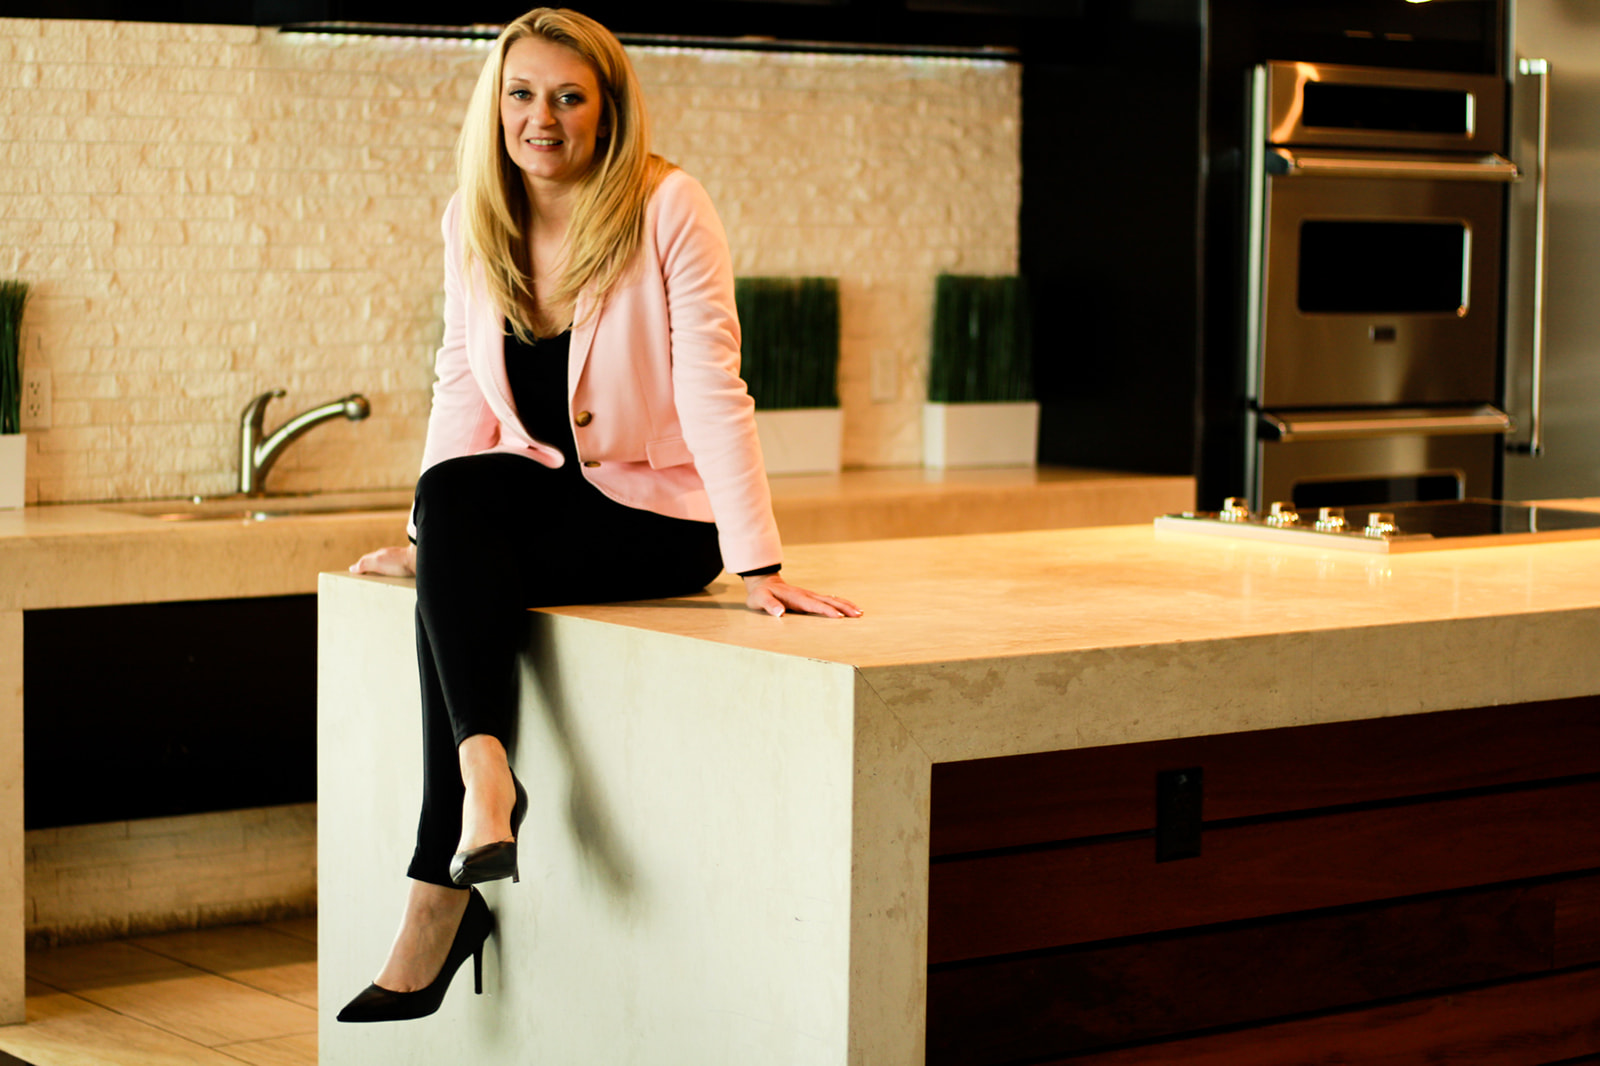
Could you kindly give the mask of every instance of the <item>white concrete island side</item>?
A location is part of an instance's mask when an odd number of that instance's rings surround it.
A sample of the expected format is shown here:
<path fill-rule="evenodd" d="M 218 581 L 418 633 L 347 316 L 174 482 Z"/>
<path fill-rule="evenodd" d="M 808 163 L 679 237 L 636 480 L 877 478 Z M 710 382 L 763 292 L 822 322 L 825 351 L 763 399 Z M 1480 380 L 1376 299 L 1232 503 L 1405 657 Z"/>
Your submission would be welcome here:
<path fill-rule="evenodd" d="M 910 1066 L 924 1062 L 931 777 L 934 763 L 1595 695 L 1600 682 L 1600 542 L 1501 547 L 1383 557 L 1162 534 L 1142 526 L 801 546 L 785 560 L 791 581 L 855 599 L 868 613 L 858 621 L 755 615 L 727 576 L 706 595 L 667 601 L 530 612 L 516 769 L 533 798 L 521 845 L 521 882 L 486 886 L 501 927 L 490 943 L 482 998 L 462 974 L 438 1016 L 411 1024 L 352 1026 L 333 1021 L 338 1007 L 372 978 L 399 915 L 419 793 L 420 753 L 409 581 L 322 576 L 319 702 L 321 1063 L 584 1063 L 719 1066 Z"/>

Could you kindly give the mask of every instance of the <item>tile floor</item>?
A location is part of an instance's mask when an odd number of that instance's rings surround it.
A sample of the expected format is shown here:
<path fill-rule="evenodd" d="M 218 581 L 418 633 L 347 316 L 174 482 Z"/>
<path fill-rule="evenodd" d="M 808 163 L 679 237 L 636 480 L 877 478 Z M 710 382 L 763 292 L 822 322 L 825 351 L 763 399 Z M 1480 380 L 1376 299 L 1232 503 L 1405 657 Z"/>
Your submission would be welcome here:
<path fill-rule="evenodd" d="M 0 1029 L 0 1066 L 12 1055 L 31 1066 L 284 1066 L 314 1066 L 317 1060 L 316 1019 L 316 924 L 315 918 L 181 932 L 30 952 L 27 959 L 27 1023 Z"/>

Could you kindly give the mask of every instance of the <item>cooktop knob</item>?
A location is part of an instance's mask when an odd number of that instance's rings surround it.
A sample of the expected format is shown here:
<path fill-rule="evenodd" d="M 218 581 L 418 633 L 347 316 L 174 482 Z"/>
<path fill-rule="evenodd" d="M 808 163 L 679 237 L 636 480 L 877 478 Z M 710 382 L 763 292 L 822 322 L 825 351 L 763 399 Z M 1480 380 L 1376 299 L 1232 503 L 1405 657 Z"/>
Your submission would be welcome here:
<path fill-rule="evenodd" d="M 1266 522 L 1270 525 L 1277 527 L 1287 527 L 1299 523 L 1300 517 L 1292 502 L 1280 502 L 1271 502 Z"/>
<path fill-rule="evenodd" d="M 1364 530 L 1366 537 L 1381 538 L 1398 533 L 1398 528 L 1394 522 L 1394 514 L 1386 512 L 1373 511 L 1369 514 L 1367 524 Z"/>
<path fill-rule="evenodd" d="M 1320 507 L 1315 525 L 1315 529 L 1322 532 L 1345 532 L 1347 525 L 1343 507 Z"/>
<path fill-rule="evenodd" d="M 1218 517 L 1224 521 L 1244 521 L 1251 517 L 1247 501 L 1240 497 L 1226 497 Z"/>

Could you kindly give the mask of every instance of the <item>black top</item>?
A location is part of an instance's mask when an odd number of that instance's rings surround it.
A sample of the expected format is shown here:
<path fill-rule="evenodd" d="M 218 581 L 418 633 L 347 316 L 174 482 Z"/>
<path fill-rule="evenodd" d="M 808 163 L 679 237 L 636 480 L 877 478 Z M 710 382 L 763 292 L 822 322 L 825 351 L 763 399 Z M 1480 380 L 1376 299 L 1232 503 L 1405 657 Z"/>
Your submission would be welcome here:
<path fill-rule="evenodd" d="M 520 340 L 507 323 L 504 349 L 507 373 L 515 407 L 524 426 L 535 439 L 557 448 L 567 460 L 560 470 L 569 476 L 582 478 L 570 417 L 567 390 L 568 364 L 571 330 L 530 345 Z M 781 563 L 742 573 L 741 577 L 778 573 Z"/>
<path fill-rule="evenodd" d="M 571 334 L 569 330 L 555 337 L 542 339 L 531 345 L 523 342 L 511 331 L 508 323 L 505 344 L 506 367 L 514 404 L 524 426 L 535 439 L 555 447 L 564 455 L 566 462 L 562 470 L 571 473 L 578 471 L 579 461 L 569 415 L 567 392 L 568 362 Z"/>

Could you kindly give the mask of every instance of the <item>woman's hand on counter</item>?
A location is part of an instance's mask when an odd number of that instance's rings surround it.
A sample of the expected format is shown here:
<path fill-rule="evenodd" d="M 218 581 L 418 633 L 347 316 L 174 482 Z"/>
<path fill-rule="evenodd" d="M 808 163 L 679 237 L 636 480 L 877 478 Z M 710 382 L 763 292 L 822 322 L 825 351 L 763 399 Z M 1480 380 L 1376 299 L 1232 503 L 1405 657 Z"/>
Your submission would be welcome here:
<path fill-rule="evenodd" d="M 836 596 L 820 594 L 786 583 L 778 573 L 744 577 L 747 596 L 747 606 L 780 617 L 789 610 L 829 617 L 859 617 L 863 612 L 850 601 Z"/>
<path fill-rule="evenodd" d="M 386 547 L 365 554 L 349 568 L 352 573 L 370 573 L 388 576 L 405 577 L 415 576 L 416 570 L 416 546 L 408 544 L 404 546 Z"/>

